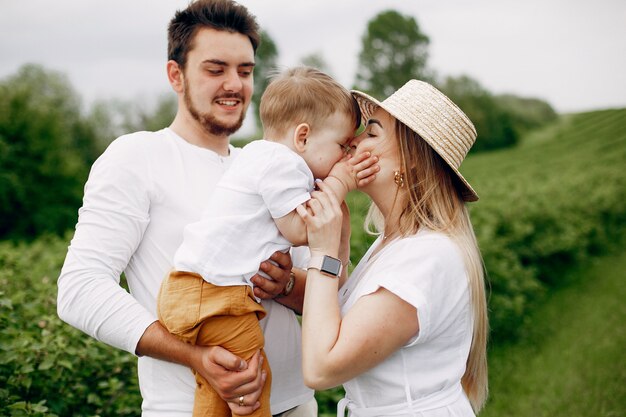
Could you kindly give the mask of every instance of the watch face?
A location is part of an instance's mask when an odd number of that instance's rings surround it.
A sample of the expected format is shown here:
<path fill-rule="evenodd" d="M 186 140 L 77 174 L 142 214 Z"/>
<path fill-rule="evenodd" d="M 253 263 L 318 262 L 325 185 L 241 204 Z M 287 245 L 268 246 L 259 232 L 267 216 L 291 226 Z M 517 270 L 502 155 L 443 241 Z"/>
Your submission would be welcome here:
<path fill-rule="evenodd" d="M 340 274 L 341 268 L 341 263 L 339 260 L 329 256 L 324 256 L 322 264 L 321 271 L 336 276 Z"/>

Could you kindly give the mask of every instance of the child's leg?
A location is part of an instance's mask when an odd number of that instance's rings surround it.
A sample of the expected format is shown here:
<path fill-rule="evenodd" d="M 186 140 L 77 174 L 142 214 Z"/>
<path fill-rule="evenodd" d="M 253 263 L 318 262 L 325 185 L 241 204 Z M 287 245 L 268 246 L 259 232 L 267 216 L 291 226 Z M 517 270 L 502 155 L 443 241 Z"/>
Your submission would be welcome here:
<path fill-rule="evenodd" d="M 219 345 L 247 361 L 253 356 L 255 352 L 263 348 L 264 338 L 255 311 L 239 316 L 218 316 L 208 319 L 200 328 L 196 342 L 199 345 Z M 197 385 L 193 416 L 206 416 L 231 415 L 230 410 L 226 402 L 222 400 L 204 378 L 196 373 Z M 263 369 L 268 373 L 259 402 L 262 406 L 250 416 L 261 417 L 270 417 L 270 401 L 271 373 L 265 353 L 261 351 L 263 358 Z"/>

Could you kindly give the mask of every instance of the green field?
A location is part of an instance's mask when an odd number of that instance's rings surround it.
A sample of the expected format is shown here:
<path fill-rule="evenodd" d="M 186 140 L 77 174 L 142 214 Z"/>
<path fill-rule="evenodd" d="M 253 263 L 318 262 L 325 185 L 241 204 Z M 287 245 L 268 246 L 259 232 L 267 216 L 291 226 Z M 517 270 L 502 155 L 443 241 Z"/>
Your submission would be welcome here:
<path fill-rule="evenodd" d="M 490 372 L 490 398 L 482 416 L 489 417 L 509 416 L 524 417 L 614 417 L 626 415 L 626 357 L 623 350 L 626 344 L 626 252 L 623 247 L 619 254 L 599 259 L 591 264 L 569 274 L 570 285 L 552 294 L 529 318 L 529 323 L 524 329 L 524 335 L 517 343 L 493 347 L 489 352 Z"/>
<path fill-rule="evenodd" d="M 491 370 L 491 399 L 484 415 L 518 416 L 567 415 L 615 416 L 624 415 L 625 366 L 619 347 L 624 346 L 624 261 L 621 256 L 596 270 L 582 273 L 577 268 L 617 248 L 626 228 L 626 108 L 561 116 L 558 122 L 525 138 L 517 148 L 469 156 L 461 169 L 482 198 L 470 209 L 488 273 L 490 319 L 492 331 Z M 96 342 L 61 322 L 56 315 L 56 281 L 70 236 L 63 238 L 43 237 L 30 244 L 0 243 L 0 415 L 118 416 L 139 414 L 140 398 L 136 383 L 134 357 Z M 362 231 L 362 219 L 368 202 L 362 194 L 349 195 L 353 223 L 352 262 L 356 262 L 373 238 Z M 332 415 L 339 389 L 318 393 L 320 412 Z M 562 408 L 567 414 L 556 414 Z"/>

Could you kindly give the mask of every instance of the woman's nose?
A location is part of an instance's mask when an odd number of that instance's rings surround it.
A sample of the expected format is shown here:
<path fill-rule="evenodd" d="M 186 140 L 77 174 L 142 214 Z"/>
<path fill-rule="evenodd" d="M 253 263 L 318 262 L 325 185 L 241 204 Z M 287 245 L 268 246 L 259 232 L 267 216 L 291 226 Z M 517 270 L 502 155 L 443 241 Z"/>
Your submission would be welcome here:
<path fill-rule="evenodd" d="M 349 145 L 352 147 L 357 147 L 358 145 L 362 140 L 364 136 L 364 132 L 359 135 L 354 137 L 350 142 Z"/>

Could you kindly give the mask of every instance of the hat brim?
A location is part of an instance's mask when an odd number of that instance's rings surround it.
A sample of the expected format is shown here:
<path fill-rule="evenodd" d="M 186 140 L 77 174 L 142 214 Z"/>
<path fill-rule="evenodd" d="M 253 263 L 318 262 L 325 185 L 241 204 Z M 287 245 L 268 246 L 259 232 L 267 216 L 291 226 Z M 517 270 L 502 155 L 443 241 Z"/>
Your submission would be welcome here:
<path fill-rule="evenodd" d="M 473 202 L 479 199 L 478 195 L 469 183 L 445 156 L 438 152 L 436 147 L 429 141 L 427 137 L 418 131 L 412 128 L 410 124 L 403 120 L 403 117 L 395 111 L 373 97 L 367 94 L 357 90 L 351 90 L 351 92 L 358 104 L 361 112 L 362 120 L 365 123 L 377 109 L 379 107 L 414 131 L 423 138 L 436 153 L 447 163 L 450 168 L 456 175 L 459 181 L 460 190 L 463 200 L 467 202 Z"/>

